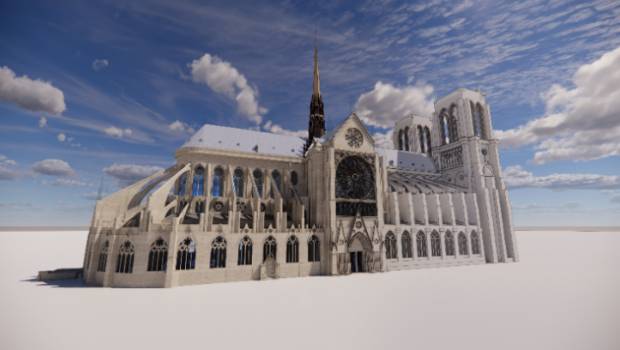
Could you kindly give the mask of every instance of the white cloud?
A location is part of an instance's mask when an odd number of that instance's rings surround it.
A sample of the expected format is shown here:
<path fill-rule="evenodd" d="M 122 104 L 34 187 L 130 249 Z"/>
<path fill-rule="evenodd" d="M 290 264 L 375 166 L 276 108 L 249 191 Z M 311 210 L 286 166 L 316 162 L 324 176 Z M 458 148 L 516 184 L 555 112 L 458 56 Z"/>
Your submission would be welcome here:
<path fill-rule="evenodd" d="M 251 87 L 244 76 L 228 62 L 222 60 L 218 57 L 206 53 L 199 59 L 195 60 L 189 65 L 191 69 L 192 78 L 194 82 L 206 84 L 215 92 L 226 96 L 236 102 L 239 113 L 243 115 L 258 125 L 262 120 L 262 116 L 268 111 L 264 108 L 259 106 L 258 101 L 258 93 L 255 88 Z"/>
<path fill-rule="evenodd" d="M 13 167 L 17 164 L 15 160 L 10 159 L 4 155 L 0 154 L 0 180 L 13 180 L 19 177 L 19 172 Z"/>
<path fill-rule="evenodd" d="M 389 149 L 394 149 L 393 144 L 392 137 L 393 129 L 390 129 L 385 132 L 377 132 L 372 135 L 375 142 L 375 146 L 380 148 Z"/>
<path fill-rule="evenodd" d="M 130 164 L 119 164 L 115 163 L 110 166 L 103 169 L 106 174 L 115 178 L 118 179 L 121 185 L 128 185 L 153 174 L 154 173 L 163 169 L 163 168 L 156 166 L 150 166 Z"/>
<path fill-rule="evenodd" d="M 132 135 L 133 134 L 132 130 L 128 128 L 124 129 L 119 128 L 112 126 L 111 126 L 104 129 L 103 130 L 104 133 L 109 136 L 119 138 L 128 137 Z"/>
<path fill-rule="evenodd" d="M 49 82 L 38 80 L 33 80 L 26 76 L 16 77 L 14 72 L 6 66 L 0 68 L 0 101 L 13 103 L 25 109 L 32 111 L 40 111 L 55 114 L 61 114 L 66 108 L 64 99 L 64 95 L 62 91 L 55 87 Z"/>
<path fill-rule="evenodd" d="M 503 177 L 507 186 L 511 188 L 524 188 L 528 187 L 533 188 L 568 189 L 611 189 L 620 188 L 620 176 L 612 175 L 587 174 L 581 173 L 558 173 L 542 176 L 537 176 L 518 165 L 506 167 L 503 172 Z"/>
<path fill-rule="evenodd" d="M 34 163 L 31 169 L 36 173 L 44 175 L 57 176 L 71 176 L 75 175 L 75 172 L 68 163 L 62 160 L 58 159 L 47 159 Z"/>
<path fill-rule="evenodd" d="M 295 131 L 286 129 L 277 124 L 274 123 L 270 120 L 269 120 L 263 124 L 263 129 L 269 132 L 276 134 L 291 136 L 296 136 L 302 138 L 307 138 L 308 134 L 308 131 L 304 130 L 299 130 Z"/>
<path fill-rule="evenodd" d="M 47 126 L 47 118 L 45 117 L 40 117 L 38 124 L 39 128 L 43 128 Z"/>
<path fill-rule="evenodd" d="M 517 147 L 530 144 L 535 144 L 534 162 L 540 164 L 558 160 L 592 160 L 620 154 L 620 97 L 620 47 L 605 54 L 594 62 L 581 66 L 573 76 L 574 89 L 554 84 L 543 96 L 546 106 L 546 115 L 513 129 L 496 132 L 504 147 Z"/>
<path fill-rule="evenodd" d="M 98 71 L 99 71 L 109 66 L 109 61 L 106 59 L 96 59 L 92 62 L 92 66 L 93 70 Z"/>
<path fill-rule="evenodd" d="M 50 182 L 45 182 L 45 184 L 48 184 L 53 186 L 72 187 L 83 187 L 88 186 L 90 185 L 85 182 L 81 181 L 77 179 L 65 178 L 56 178 L 54 181 Z"/>
<path fill-rule="evenodd" d="M 427 117 L 431 116 L 434 110 L 433 97 L 432 98 L 433 88 L 431 85 L 421 84 L 399 87 L 378 81 L 372 90 L 359 96 L 354 108 L 358 116 L 367 124 L 384 128 L 389 128 L 393 127 L 395 122 L 409 114 L 414 114 Z"/>
<path fill-rule="evenodd" d="M 173 122 L 168 126 L 171 131 L 179 133 L 185 133 L 192 134 L 196 131 L 186 123 L 178 120 L 176 120 Z"/>
<path fill-rule="evenodd" d="M 65 134 L 63 133 L 59 133 L 57 136 L 57 140 L 60 142 L 64 142 L 67 139 Z"/>

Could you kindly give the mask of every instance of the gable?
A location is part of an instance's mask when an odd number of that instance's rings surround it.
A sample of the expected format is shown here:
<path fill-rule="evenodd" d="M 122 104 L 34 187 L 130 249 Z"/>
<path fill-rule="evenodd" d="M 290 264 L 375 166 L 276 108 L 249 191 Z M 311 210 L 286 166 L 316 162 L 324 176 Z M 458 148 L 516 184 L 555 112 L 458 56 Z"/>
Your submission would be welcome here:
<path fill-rule="evenodd" d="M 328 140 L 333 146 L 334 148 L 356 152 L 371 153 L 375 151 L 374 140 L 363 123 L 355 113 L 353 113 L 348 117 L 329 135 Z"/>

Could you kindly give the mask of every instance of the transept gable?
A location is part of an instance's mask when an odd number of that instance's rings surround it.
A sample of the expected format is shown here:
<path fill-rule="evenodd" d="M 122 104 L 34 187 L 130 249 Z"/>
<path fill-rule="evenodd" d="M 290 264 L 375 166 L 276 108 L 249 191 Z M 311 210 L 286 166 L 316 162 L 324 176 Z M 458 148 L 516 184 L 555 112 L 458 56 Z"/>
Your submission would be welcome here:
<path fill-rule="evenodd" d="M 355 113 L 352 113 L 326 137 L 326 141 L 335 148 L 357 152 L 371 153 L 375 151 L 375 147 L 374 140 L 365 125 Z"/>

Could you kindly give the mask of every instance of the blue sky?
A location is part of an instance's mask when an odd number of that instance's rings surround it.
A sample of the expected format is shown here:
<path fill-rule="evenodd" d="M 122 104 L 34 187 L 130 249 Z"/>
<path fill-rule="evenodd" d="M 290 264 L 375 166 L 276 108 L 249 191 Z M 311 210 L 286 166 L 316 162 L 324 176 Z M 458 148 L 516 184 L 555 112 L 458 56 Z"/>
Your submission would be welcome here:
<path fill-rule="evenodd" d="M 494 126 L 503 146 L 501 155 L 506 180 L 510 187 L 516 225 L 620 225 L 620 203 L 620 48 L 620 4 L 616 1 L 441 1 L 411 2 L 386 1 L 272 2 L 190 2 L 157 0 L 131 3 L 108 1 L 36 1 L 0 2 L 0 155 L 0 225 L 87 225 L 101 180 L 106 193 L 115 191 L 119 186 L 174 162 L 174 152 L 198 126 L 207 123 L 294 134 L 306 128 L 311 89 L 312 49 L 316 36 L 319 48 L 321 80 L 328 129 L 334 127 L 352 111 L 358 111 L 380 142 L 386 142 L 392 121 L 406 113 L 431 114 L 433 100 L 461 86 L 484 91 L 491 106 Z"/>

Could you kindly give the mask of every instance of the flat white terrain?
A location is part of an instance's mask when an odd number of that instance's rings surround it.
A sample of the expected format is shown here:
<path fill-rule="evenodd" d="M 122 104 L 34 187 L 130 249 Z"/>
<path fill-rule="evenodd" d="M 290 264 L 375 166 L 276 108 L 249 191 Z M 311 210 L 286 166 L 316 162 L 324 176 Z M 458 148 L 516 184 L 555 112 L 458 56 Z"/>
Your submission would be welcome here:
<path fill-rule="evenodd" d="M 589 349 L 620 349 L 620 232 L 546 232 L 530 231 L 517 234 L 521 258 L 520 263 L 405 271 L 376 274 L 359 274 L 343 277 L 317 277 L 217 284 L 166 289 L 118 289 L 82 287 L 78 284 L 59 286 L 32 281 L 38 270 L 81 266 L 86 232 L 0 232 L 0 349 L 285 349 Z"/>

